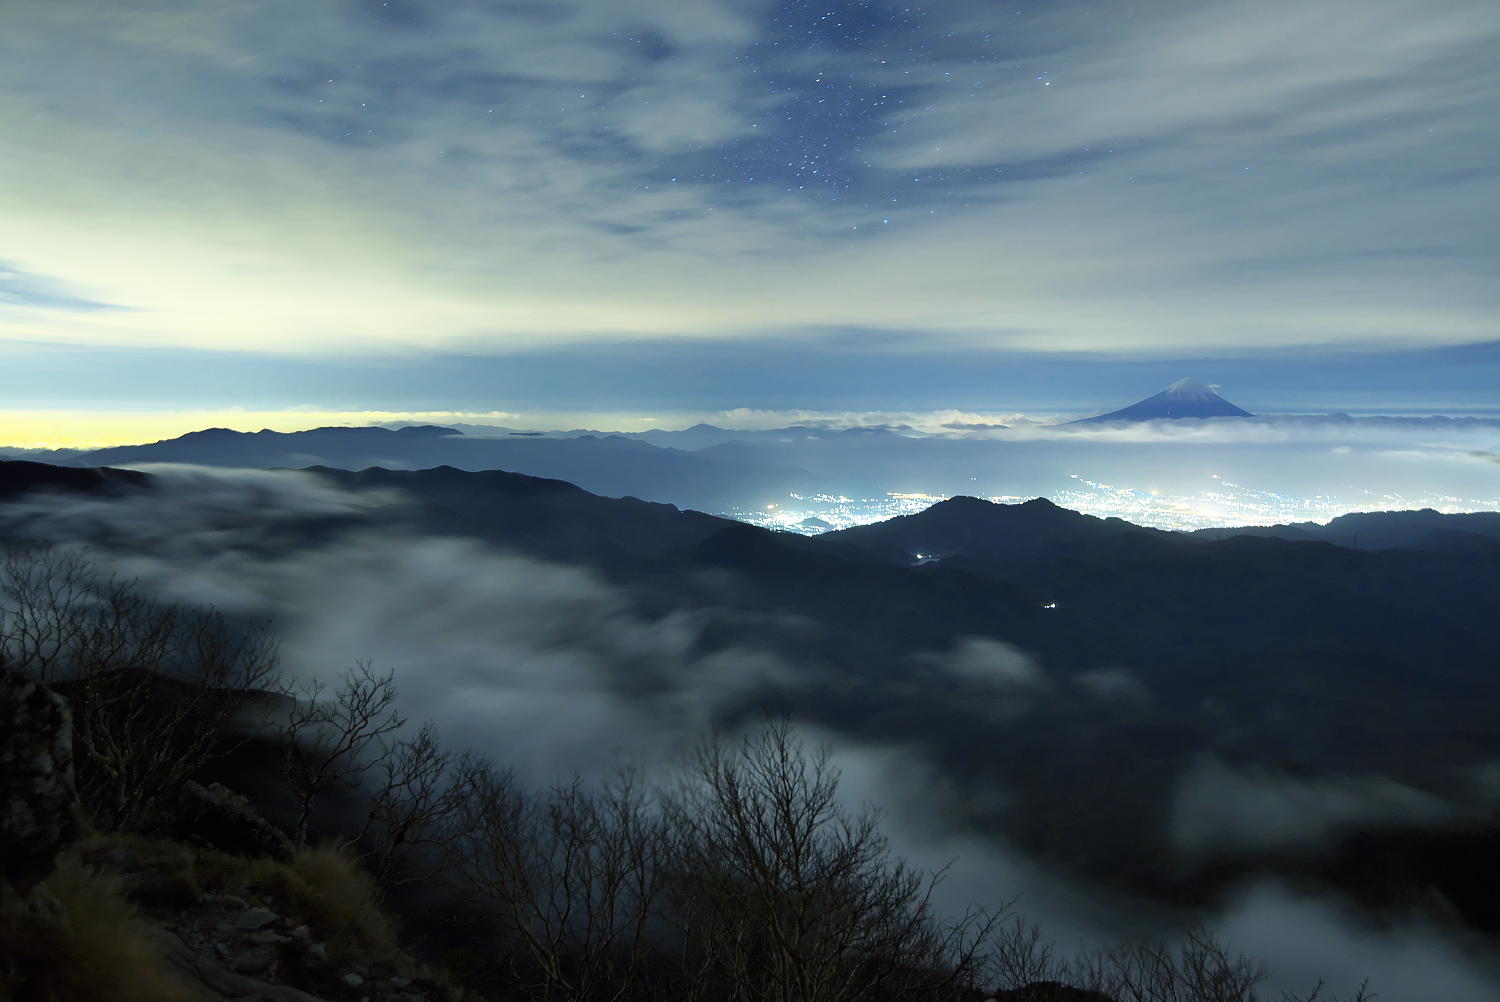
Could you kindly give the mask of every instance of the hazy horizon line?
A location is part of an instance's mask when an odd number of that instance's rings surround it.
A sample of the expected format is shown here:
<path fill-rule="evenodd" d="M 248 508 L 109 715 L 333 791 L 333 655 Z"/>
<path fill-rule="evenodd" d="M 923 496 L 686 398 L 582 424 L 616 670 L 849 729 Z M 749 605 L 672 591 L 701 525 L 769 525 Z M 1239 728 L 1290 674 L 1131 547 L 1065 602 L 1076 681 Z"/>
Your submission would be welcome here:
<path fill-rule="evenodd" d="M 942 408 L 927 410 L 882 409 L 736 408 L 715 411 L 682 409 L 653 412 L 554 410 L 515 411 L 297 408 L 257 409 L 240 408 L 151 410 L 141 409 L 81 410 L 76 408 L 0 410 L 0 447 L 33 450 L 82 450 L 151 443 L 217 427 L 250 434 L 264 430 L 289 433 L 332 427 L 348 428 L 469 425 L 516 431 L 625 433 L 674 432 L 705 424 L 731 431 L 752 432 L 794 427 L 816 427 L 828 430 L 863 428 L 901 428 L 924 434 L 955 434 L 1004 426 L 1044 427 L 1100 413 L 1107 409 L 1083 410 L 1073 408 L 992 410 Z M 1344 415 L 1359 418 L 1500 418 L 1500 407 L 1395 406 L 1380 408 L 1282 409 L 1258 412 L 1252 418 L 1274 419 Z"/>

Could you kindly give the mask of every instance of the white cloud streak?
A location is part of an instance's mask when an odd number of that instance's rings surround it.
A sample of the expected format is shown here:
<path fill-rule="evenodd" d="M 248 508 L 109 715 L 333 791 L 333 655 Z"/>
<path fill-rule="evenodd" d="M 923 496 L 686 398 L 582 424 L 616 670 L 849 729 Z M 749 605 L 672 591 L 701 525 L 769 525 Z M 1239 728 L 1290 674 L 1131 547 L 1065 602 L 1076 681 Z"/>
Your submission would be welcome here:
<path fill-rule="evenodd" d="M 423 8 L 418 25 L 383 25 L 351 4 L 191 2 L 44 4 L 11 10 L 0 46 L 0 207 L 17 267 L 121 310 L 79 312 L 39 302 L 11 304 L 0 319 L 0 336 L 62 343 L 234 347 L 288 353 L 512 351 L 563 340 L 879 327 L 978 348 L 1233 353 L 1251 346 L 1453 344 L 1494 338 L 1496 181 L 1489 113 L 1500 87 L 1493 59 L 1500 18 L 1485 0 L 1230 3 L 1201 8 L 1142 3 L 1128 21 L 1065 8 L 1016 30 L 1014 60 L 964 65 L 952 81 L 940 50 L 901 79 L 914 96 L 864 151 L 876 173 L 1004 166 L 1016 180 L 972 191 L 962 213 L 894 212 L 893 225 L 857 239 L 880 215 L 855 204 L 814 206 L 773 186 L 724 193 L 658 176 L 661 158 L 750 138 L 758 117 L 792 99 L 753 85 L 738 54 L 759 29 L 753 5 L 569 2 L 538 16 L 462 3 Z M 933 23 L 961 30 L 988 28 L 968 4 L 937 5 Z M 829 52 L 828 67 L 879 82 L 876 60 Z"/>
<path fill-rule="evenodd" d="M 1266 769 L 1235 769 L 1210 756 L 1195 763 L 1178 781 L 1168 828 L 1175 848 L 1190 855 L 1266 851 L 1286 848 L 1312 850 L 1331 842 L 1341 833 L 1361 825 L 1422 827 L 1453 818 L 1455 809 L 1436 796 L 1382 777 L 1298 777 L 1278 774 Z"/>

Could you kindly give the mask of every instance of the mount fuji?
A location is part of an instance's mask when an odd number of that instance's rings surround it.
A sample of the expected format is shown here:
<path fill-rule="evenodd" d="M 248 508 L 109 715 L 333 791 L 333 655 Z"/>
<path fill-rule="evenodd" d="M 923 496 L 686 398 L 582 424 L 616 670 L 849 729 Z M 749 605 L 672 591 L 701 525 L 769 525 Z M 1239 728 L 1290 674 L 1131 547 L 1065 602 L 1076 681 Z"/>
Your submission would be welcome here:
<path fill-rule="evenodd" d="M 1125 421 L 1145 421 L 1163 419 L 1236 417 L 1252 417 L 1253 415 L 1219 396 L 1212 385 L 1197 378 L 1185 378 L 1174 383 L 1163 391 L 1124 408 L 1070 423 L 1095 423 Z"/>

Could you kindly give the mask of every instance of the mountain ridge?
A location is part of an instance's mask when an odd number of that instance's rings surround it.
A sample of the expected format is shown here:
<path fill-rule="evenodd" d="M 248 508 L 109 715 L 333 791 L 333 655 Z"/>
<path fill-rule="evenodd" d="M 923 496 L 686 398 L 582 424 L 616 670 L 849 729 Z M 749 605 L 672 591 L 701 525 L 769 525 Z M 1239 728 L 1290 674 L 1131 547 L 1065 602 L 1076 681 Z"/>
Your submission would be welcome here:
<path fill-rule="evenodd" d="M 315 465 L 354 471 L 376 467 L 422 469 L 449 466 L 469 471 L 504 470 L 572 483 L 600 496 L 629 496 L 703 510 L 726 511 L 748 498 L 784 496 L 788 491 L 806 489 L 807 471 L 748 458 L 735 462 L 620 436 L 585 435 L 574 438 L 511 436 L 491 438 L 464 435 L 459 429 L 428 425 L 394 429 L 379 427 L 327 427 L 295 432 L 239 432 L 226 429 L 210 429 L 142 445 L 120 446 L 67 455 L 65 465 L 83 467 L 132 465 L 144 463 L 184 463 L 218 467 L 301 469 Z"/>
<path fill-rule="evenodd" d="M 1101 518 L 1064 508 L 1043 497 L 1016 504 L 1001 504 L 968 496 L 956 496 L 913 514 L 818 535 L 828 545 L 853 549 L 890 560 L 899 560 L 903 552 L 919 563 L 959 554 L 987 556 L 1037 552 L 1057 546 L 1081 544 L 1132 532 L 1168 539 L 1172 534 L 1114 518 Z"/>
<path fill-rule="evenodd" d="M 47 491 L 81 494 L 116 494 L 127 490 L 143 488 L 150 484 L 150 476 L 139 472 L 108 467 L 69 467 L 24 460 L 0 460 L 0 501 L 12 500 L 26 494 Z"/>

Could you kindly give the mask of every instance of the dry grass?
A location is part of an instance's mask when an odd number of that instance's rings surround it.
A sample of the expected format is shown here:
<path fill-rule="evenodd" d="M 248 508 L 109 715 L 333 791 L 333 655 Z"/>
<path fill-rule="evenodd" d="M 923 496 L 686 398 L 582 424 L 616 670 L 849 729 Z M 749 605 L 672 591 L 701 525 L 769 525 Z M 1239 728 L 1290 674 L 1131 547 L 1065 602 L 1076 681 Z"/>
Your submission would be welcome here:
<path fill-rule="evenodd" d="M 289 866 L 271 859 L 243 857 L 210 849 L 197 849 L 194 854 L 192 879 L 203 892 L 237 895 L 248 900 L 256 896 L 270 899 L 266 902 L 286 903 L 295 899 L 297 887 Z"/>
<path fill-rule="evenodd" d="M 120 873 L 121 889 L 128 899 L 149 913 L 158 912 L 172 913 L 185 911 L 193 907 L 202 891 L 195 870 L 195 853 L 190 847 L 169 840 L 122 832 L 89 832 L 82 841 L 80 849 L 83 860 L 103 873 L 112 873 L 123 867 L 126 872 Z"/>
<path fill-rule="evenodd" d="M 173 979 L 171 965 L 154 946 L 138 907 L 148 915 L 183 916 L 199 907 L 222 908 L 212 902 L 221 895 L 272 908 L 290 925 L 308 924 L 314 941 L 323 941 L 333 962 L 363 967 L 402 956 L 394 924 L 379 903 L 376 883 L 349 852 L 331 846 L 300 850 L 289 864 L 266 858 L 248 858 L 135 834 L 91 832 L 44 886 L 60 904 L 44 920 L 30 917 L 11 926 L 0 925 L 0 1002 L 176 1002 L 194 997 Z M 413 976 L 409 963 L 399 962 L 389 972 Z"/>
<path fill-rule="evenodd" d="M 398 956 L 399 945 L 394 924 L 379 903 L 375 882 L 347 851 L 330 847 L 300 849 L 289 865 L 265 858 L 250 859 L 207 850 L 197 853 L 195 880 L 204 891 L 234 894 L 246 900 L 266 904 L 292 924 L 308 923 L 314 939 L 326 942 L 331 958 L 367 964 L 371 959 Z"/>
<path fill-rule="evenodd" d="M 55 903 L 21 920 L 0 924 L 0 994 L 17 1002 L 188 1002 L 195 997 L 177 977 L 175 971 L 150 936 L 147 927 L 122 892 L 118 878 L 100 872 L 67 855 L 43 886 Z"/>
<path fill-rule="evenodd" d="M 379 905 L 376 885 L 373 880 L 345 850 L 323 847 L 300 850 L 289 867 L 300 887 L 299 902 L 301 912 L 316 934 L 326 938 L 331 953 L 365 958 L 395 956 L 399 949 L 395 928 L 387 914 Z"/>
<path fill-rule="evenodd" d="M 234 895 L 249 904 L 269 906 L 291 925 L 309 924 L 314 940 L 325 942 L 333 959 L 367 965 L 371 959 L 397 956 L 400 952 L 394 924 L 379 903 L 376 883 L 348 851 L 332 847 L 301 849 L 289 864 L 266 858 L 249 858 L 203 848 L 191 848 L 172 841 L 122 833 L 92 834 L 85 840 L 83 856 L 107 872 L 113 862 L 111 853 L 122 852 L 131 862 L 128 876 L 103 878 L 149 912 L 179 914 L 193 907 L 202 894 Z"/>

